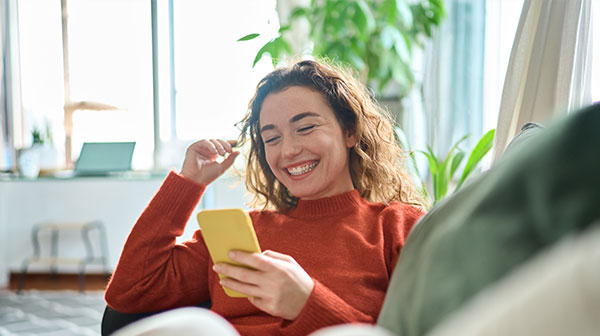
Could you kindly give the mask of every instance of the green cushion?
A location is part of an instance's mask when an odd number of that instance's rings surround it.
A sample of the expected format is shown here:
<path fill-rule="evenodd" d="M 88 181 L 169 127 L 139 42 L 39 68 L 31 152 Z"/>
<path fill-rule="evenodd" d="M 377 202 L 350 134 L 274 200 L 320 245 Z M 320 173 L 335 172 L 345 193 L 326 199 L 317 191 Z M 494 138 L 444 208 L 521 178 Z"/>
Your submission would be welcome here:
<path fill-rule="evenodd" d="M 434 208 L 417 224 L 409 236 L 396 266 L 379 319 L 378 324 L 400 335 L 424 335 L 486 286 L 502 278 L 525 261 L 569 233 L 582 230 L 600 217 L 600 105 L 596 104 L 572 115 L 546 129 L 537 136 L 522 144 L 490 169 Z"/>

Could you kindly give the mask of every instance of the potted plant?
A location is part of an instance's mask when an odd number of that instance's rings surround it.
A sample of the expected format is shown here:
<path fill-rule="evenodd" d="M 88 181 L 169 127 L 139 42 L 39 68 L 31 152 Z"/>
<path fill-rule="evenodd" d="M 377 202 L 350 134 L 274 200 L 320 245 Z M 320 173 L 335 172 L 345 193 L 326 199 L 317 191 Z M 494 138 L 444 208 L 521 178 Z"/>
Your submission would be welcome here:
<path fill-rule="evenodd" d="M 414 49 L 423 46 L 424 42 L 431 37 L 432 30 L 439 25 L 444 15 L 443 0 L 423 0 L 419 1 L 399 0 L 359 0 L 355 1 L 335 0 L 312 0 L 309 7 L 297 7 L 292 10 L 286 24 L 280 27 L 278 36 L 268 42 L 258 51 L 254 61 L 254 65 L 267 53 L 275 64 L 285 56 L 291 55 L 292 51 L 286 32 L 303 20 L 310 22 L 308 35 L 312 45 L 311 54 L 318 57 L 325 57 L 352 65 L 359 73 L 364 81 L 374 92 L 380 98 L 392 90 L 395 97 L 404 97 L 415 84 L 415 77 L 411 67 Z M 258 32 L 241 37 L 238 41 L 246 41 L 259 37 Z"/>
<path fill-rule="evenodd" d="M 58 168 L 59 159 L 57 150 L 53 145 L 52 135 L 49 122 L 46 123 L 44 132 L 36 126 L 31 129 L 32 144 L 30 147 L 20 150 L 18 164 L 19 162 L 19 170 L 24 177 L 30 178 L 34 178 L 41 174 L 44 174 L 52 171 Z"/>

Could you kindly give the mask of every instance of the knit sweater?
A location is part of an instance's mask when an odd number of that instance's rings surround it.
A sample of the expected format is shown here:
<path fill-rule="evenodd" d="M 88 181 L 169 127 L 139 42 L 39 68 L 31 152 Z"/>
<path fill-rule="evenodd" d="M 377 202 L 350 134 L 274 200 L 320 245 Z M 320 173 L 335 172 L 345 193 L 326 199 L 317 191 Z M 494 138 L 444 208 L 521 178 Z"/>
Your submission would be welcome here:
<path fill-rule="evenodd" d="M 295 320 L 291 321 L 270 315 L 253 306 L 246 298 L 228 298 L 220 285 L 200 230 L 196 231 L 192 239 L 182 243 L 176 243 L 176 237 L 182 235 L 186 224 L 204 192 L 205 188 L 171 171 L 131 231 L 105 294 L 106 301 L 111 308 L 124 313 L 146 312 L 197 304 L 211 299 L 212 310 L 225 318 L 243 335 L 305 335 L 322 327 L 351 322 L 374 323 L 380 311 L 393 269 L 410 229 L 422 213 L 418 208 L 401 203 L 384 204 L 367 202 L 356 190 L 317 200 L 299 201 L 296 207 L 284 213 L 276 211 L 251 211 L 250 215 L 261 247 L 292 256 L 312 278 L 315 285 L 304 307 Z"/>

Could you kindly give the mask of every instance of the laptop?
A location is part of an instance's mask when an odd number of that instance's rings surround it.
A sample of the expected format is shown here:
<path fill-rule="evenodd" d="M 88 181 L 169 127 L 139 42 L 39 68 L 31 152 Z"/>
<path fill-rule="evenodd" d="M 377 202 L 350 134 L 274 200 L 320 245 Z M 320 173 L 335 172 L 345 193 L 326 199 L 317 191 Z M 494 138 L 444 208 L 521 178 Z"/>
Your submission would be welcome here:
<path fill-rule="evenodd" d="M 85 142 L 82 147 L 80 154 L 75 166 L 74 171 L 74 176 L 106 176 L 112 173 L 125 172 L 131 170 L 131 163 L 135 145 L 135 142 Z"/>

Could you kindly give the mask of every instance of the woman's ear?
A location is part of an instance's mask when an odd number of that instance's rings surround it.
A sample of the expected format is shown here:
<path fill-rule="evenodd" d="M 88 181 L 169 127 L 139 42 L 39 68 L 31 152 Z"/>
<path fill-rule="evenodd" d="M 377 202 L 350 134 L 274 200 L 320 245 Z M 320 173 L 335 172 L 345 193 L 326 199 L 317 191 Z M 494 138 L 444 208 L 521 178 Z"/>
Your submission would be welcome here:
<path fill-rule="evenodd" d="M 347 148 L 351 148 L 355 146 L 357 142 L 355 133 L 356 134 L 355 130 L 347 130 L 345 133 L 346 138 L 345 140 Z"/>

